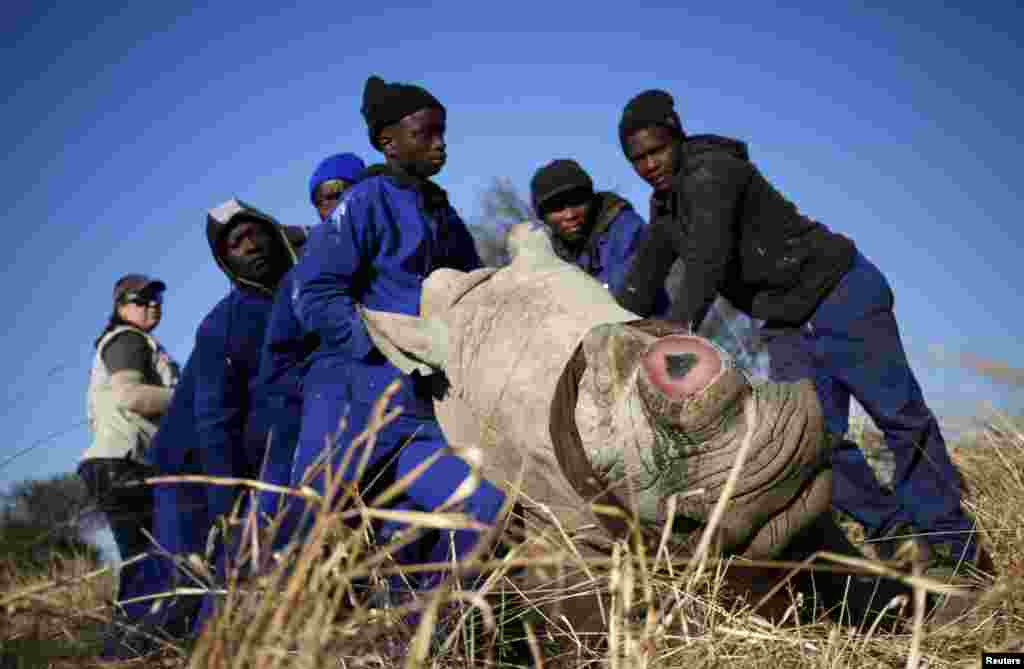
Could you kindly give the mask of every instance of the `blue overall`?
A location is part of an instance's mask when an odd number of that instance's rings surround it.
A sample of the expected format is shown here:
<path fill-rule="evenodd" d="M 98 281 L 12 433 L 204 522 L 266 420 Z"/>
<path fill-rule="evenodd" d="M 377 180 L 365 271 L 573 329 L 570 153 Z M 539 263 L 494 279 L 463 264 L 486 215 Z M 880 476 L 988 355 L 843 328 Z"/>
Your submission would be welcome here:
<path fill-rule="evenodd" d="M 261 292 L 236 288 L 210 312 L 199 328 L 193 355 L 196 359 L 196 376 L 194 408 L 197 448 L 201 470 L 206 476 L 255 478 L 259 468 L 257 456 L 247 451 L 243 435 L 249 408 L 249 385 L 256 374 L 259 354 L 272 302 L 270 296 Z M 210 485 L 206 487 L 208 513 L 214 518 L 230 511 L 241 491 L 232 486 Z"/>
<path fill-rule="evenodd" d="M 234 284 L 230 292 L 207 314 L 198 327 L 194 347 L 167 414 L 162 422 L 155 441 L 155 459 L 162 475 L 195 474 L 213 477 L 257 478 L 263 454 L 249 449 L 244 435 L 250 408 L 250 387 L 255 379 L 273 297 L 267 289 L 237 282 L 215 251 L 213 256 Z M 157 486 L 157 534 L 167 550 L 176 555 L 195 553 L 205 557 L 216 519 L 232 510 L 242 490 L 239 486 L 186 483 Z M 225 545 L 225 537 L 218 537 L 210 554 L 219 582 L 223 580 L 226 556 L 234 547 Z M 196 631 L 212 611 L 213 598 L 205 597 L 191 630 Z M 166 568 L 164 578 L 170 584 L 196 586 L 200 583 L 184 581 L 180 570 Z M 211 249 L 216 249 L 217 226 L 210 224 L 207 229 Z M 290 247 L 282 231 L 278 230 L 285 245 Z"/>
<path fill-rule="evenodd" d="M 392 403 L 403 406 L 402 416 L 378 435 L 368 466 L 377 483 L 363 479 L 363 490 L 368 499 L 428 457 L 448 447 L 434 415 L 427 380 L 403 375 L 374 347 L 355 307 L 359 303 L 370 309 L 418 315 L 422 281 L 435 269 L 446 267 L 468 271 L 482 266 L 466 225 L 446 202 L 428 214 L 424 192 L 416 185 L 389 175 L 369 176 L 351 189 L 323 227 L 325 234 L 307 245 L 306 255 L 295 270 L 294 310 L 306 331 L 318 333 L 321 345 L 311 357 L 303 385 L 303 420 L 292 476 L 293 485 L 305 479 L 308 467 L 322 455 L 328 435 L 339 431 L 341 416 L 347 416 L 345 430 L 336 436 L 336 447 L 329 459 L 334 472 L 339 468 L 351 438 L 364 430 L 374 402 L 393 380 L 402 384 Z M 458 488 L 470 471 L 464 460 L 448 452 L 435 462 L 406 492 L 398 507 L 432 512 Z M 484 480 L 462 504 L 463 511 L 479 522 L 492 525 L 505 497 L 494 484 Z M 464 557 L 479 538 L 477 531 L 459 530 L 451 538 L 444 533 L 431 544 L 445 554 L 450 538 L 454 543 L 456 560 Z M 353 453 L 343 480 L 353 481 L 359 454 Z M 324 476 L 318 475 L 311 479 L 312 488 L 324 491 Z M 387 536 L 400 527 L 395 524 L 383 524 L 377 531 Z M 419 586 L 428 588 L 432 579 L 427 578 Z"/>
<path fill-rule="evenodd" d="M 184 557 L 190 554 L 204 555 L 208 531 L 213 524 L 208 514 L 205 486 L 194 483 L 165 483 L 154 486 L 154 538 L 162 550 L 170 555 Z M 197 439 L 195 428 L 194 409 L 196 374 L 196 359 L 193 352 L 184 367 L 170 405 L 162 420 L 151 446 L 152 458 L 159 476 L 201 475 L 200 461 L 195 446 Z M 190 618 L 194 617 L 199 603 L 197 598 L 187 597 L 175 600 L 172 604 L 147 617 L 147 622 L 156 627 L 169 628 L 179 634 L 187 632 Z M 168 592 L 178 587 L 199 587 L 202 583 L 193 580 L 166 557 L 161 557 L 159 573 L 150 594 Z"/>
<path fill-rule="evenodd" d="M 317 336 L 305 333 L 293 311 L 292 294 L 294 288 L 293 269 L 286 274 L 279 283 L 270 315 L 259 363 L 259 371 L 251 389 L 251 405 L 246 431 L 246 446 L 251 458 L 260 464 L 260 480 L 273 485 L 288 486 L 291 482 L 291 474 L 302 421 L 302 390 L 303 362 L 317 346 Z M 290 496 L 262 490 L 258 496 L 258 516 L 260 524 L 265 527 L 286 507 L 290 510 L 281 518 L 271 543 L 271 550 L 280 550 L 290 541 L 297 527 L 300 506 Z M 316 226 L 310 233 L 310 240 L 320 235 L 323 226 Z"/>
<path fill-rule="evenodd" d="M 884 435 L 886 443 L 895 455 L 894 495 L 886 496 L 859 448 L 840 448 L 833 456 L 833 506 L 855 518 L 867 528 L 869 535 L 880 535 L 899 522 L 912 522 L 918 531 L 932 533 L 924 538 L 931 544 L 948 546 L 954 558 L 974 559 L 973 525 L 960 507 L 959 476 L 949 456 L 937 420 L 927 406 L 904 351 L 893 310 L 894 298 L 889 284 L 878 268 L 858 252 L 851 269 L 817 308 L 805 327 L 768 340 L 773 380 L 786 381 L 813 377 L 822 406 L 827 429 L 834 435 L 845 435 L 849 426 L 850 396 L 858 400 Z"/>
<path fill-rule="evenodd" d="M 257 479 L 259 474 L 262 453 L 251 451 L 244 437 L 250 406 L 250 385 L 256 376 L 266 326 L 273 298 L 265 292 L 235 287 L 211 312 L 199 327 L 194 355 L 197 359 L 195 413 L 198 454 L 201 470 L 205 476 Z M 218 517 L 228 515 L 244 490 L 241 486 L 205 485 L 208 523 L 207 534 Z M 225 553 L 234 550 L 233 541 L 220 537 L 211 556 L 218 574 L 218 581 L 223 578 Z M 200 625 L 212 611 L 213 598 L 207 597 L 198 619 Z"/>

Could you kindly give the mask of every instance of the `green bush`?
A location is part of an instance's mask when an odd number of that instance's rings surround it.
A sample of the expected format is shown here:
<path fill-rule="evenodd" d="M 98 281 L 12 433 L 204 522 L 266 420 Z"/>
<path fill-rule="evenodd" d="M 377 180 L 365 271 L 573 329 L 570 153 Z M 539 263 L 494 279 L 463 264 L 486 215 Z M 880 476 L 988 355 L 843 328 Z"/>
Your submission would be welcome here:
<path fill-rule="evenodd" d="M 46 528 L 16 521 L 9 520 L 0 527 L 0 563 L 6 563 L 20 573 L 40 571 L 45 569 L 55 560 L 85 558 L 98 563 L 102 557 L 99 548 L 79 537 L 68 536 L 65 532 L 55 533 Z"/>
<path fill-rule="evenodd" d="M 0 561 L 19 573 L 39 571 L 46 568 L 55 560 L 82 558 L 100 561 L 100 549 L 83 538 L 84 532 L 97 529 L 103 521 L 101 515 L 94 512 L 84 485 L 75 474 L 65 474 L 43 480 L 27 480 L 16 483 L 0 497 Z"/>

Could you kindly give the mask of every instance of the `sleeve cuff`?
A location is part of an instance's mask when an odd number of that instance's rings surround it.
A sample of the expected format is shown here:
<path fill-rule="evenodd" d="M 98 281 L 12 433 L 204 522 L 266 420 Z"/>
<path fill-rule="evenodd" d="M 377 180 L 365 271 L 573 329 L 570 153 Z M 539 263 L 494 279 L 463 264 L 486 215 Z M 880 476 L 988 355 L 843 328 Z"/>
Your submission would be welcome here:
<path fill-rule="evenodd" d="M 371 338 L 361 317 L 357 316 L 351 329 L 351 336 L 350 347 L 351 353 L 354 359 L 363 360 L 376 348 Z"/>

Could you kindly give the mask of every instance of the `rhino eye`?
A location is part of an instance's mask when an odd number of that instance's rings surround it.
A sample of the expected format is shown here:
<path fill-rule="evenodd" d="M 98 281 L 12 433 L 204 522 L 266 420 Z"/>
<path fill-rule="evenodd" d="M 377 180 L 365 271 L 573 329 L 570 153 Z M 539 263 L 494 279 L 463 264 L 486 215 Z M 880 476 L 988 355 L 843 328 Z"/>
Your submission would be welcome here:
<path fill-rule="evenodd" d="M 681 353 L 677 354 L 665 354 L 665 360 L 666 370 L 669 376 L 674 379 L 679 379 L 685 376 L 697 365 L 698 359 L 697 355 L 693 353 Z"/>

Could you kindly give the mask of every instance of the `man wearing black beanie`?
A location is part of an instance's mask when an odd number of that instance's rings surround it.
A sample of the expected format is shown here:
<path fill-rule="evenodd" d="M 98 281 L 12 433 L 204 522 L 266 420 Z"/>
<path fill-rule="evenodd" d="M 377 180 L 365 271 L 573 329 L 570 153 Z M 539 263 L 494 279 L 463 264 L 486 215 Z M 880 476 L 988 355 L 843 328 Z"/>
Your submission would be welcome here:
<path fill-rule="evenodd" d="M 402 413 L 378 432 L 363 475 L 363 497 L 368 500 L 428 460 L 437 459 L 393 503 L 398 509 L 430 512 L 447 502 L 471 475 L 467 463 L 450 452 L 434 413 L 431 391 L 435 380 L 402 373 L 376 349 L 358 312 L 359 307 L 414 316 L 419 315 L 422 281 L 434 270 L 446 267 L 468 272 L 483 266 L 467 227 L 449 203 L 445 191 L 428 179 L 442 169 L 446 160 L 446 111 L 434 96 L 419 86 L 385 82 L 374 75 L 366 81 L 362 106 L 371 144 L 385 155 L 385 163 L 368 167 L 360 181 L 349 189 L 324 224 L 322 234 L 311 239 L 310 246 L 294 274 L 293 310 L 306 331 L 318 335 L 320 346 L 308 359 L 303 384 L 303 420 L 292 473 L 293 486 L 303 480 L 309 467 L 318 461 L 327 441 L 335 444 L 328 465 L 347 480 L 354 480 L 364 447 L 348 447 L 367 426 L 375 400 L 396 380 L 400 383 L 391 405 L 401 405 Z M 449 561 L 448 545 L 454 546 L 456 561 L 468 555 L 481 536 L 478 530 L 462 529 L 441 536 L 436 532 L 401 550 L 395 557 L 400 563 Z M 480 480 L 471 494 L 461 502 L 464 511 L 480 524 L 494 524 L 505 495 L 488 480 Z M 375 536 L 383 542 L 401 527 L 396 523 L 385 523 L 376 528 Z M 417 583 L 423 589 L 438 583 L 438 574 L 429 574 Z M 326 488 L 323 474 L 309 483 L 322 494 Z M 396 577 L 391 584 L 400 588 L 403 579 Z"/>
<path fill-rule="evenodd" d="M 385 155 L 387 163 L 407 171 L 413 176 L 427 178 L 439 172 L 446 161 L 446 148 L 444 140 L 446 113 L 444 106 L 430 93 L 419 86 L 395 83 L 388 84 L 378 77 L 370 76 L 365 85 L 361 111 L 366 121 L 371 145 Z"/>
<path fill-rule="evenodd" d="M 595 192 L 591 177 L 576 161 L 568 159 L 550 161 L 536 171 L 531 180 L 531 192 L 533 208 L 550 230 L 554 249 L 560 258 L 578 266 L 613 292 L 620 289 L 629 260 L 646 233 L 646 224 L 629 202 L 612 192 Z M 668 295 L 662 290 L 658 298 L 657 314 L 668 307 Z"/>
<path fill-rule="evenodd" d="M 960 506 L 959 479 L 933 413 L 929 410 L 903 350 L 893 310 L 893 293 L 884 275 L 845 237 L 808 218 L 772 186 L 749 159 L 746 143 L 714 135 L 686 135 L 670 94 L 653 89 L 637 95 L 626 104 L 618 127 L 622 148 L 638 175 L 652 186 L 650 232 L 635 254 L 617 298 L 625 308 L 649 317 L 657 287 L 663 283 L 675 259 L 684 259 L 685 278 L 668 318 L 696 330 L 718 293 L 751 317 L 764 320 L 774 381 L 814 378 L 833 443 L 839 443 L 847 432 L 851 395 L 864 406 L 883 433 L 896 458 L 895 495 L 885 496 L 857 446 L 836 449 L 833 459 L 833 506 L 853 516 L 866 528 L 869 538 L 881 540 L 898 535 L 906 523 L 927 534 L 934 567 L 959 561 L 991 572 L 991 561 L 973 538 L 973 524 Z"/>

